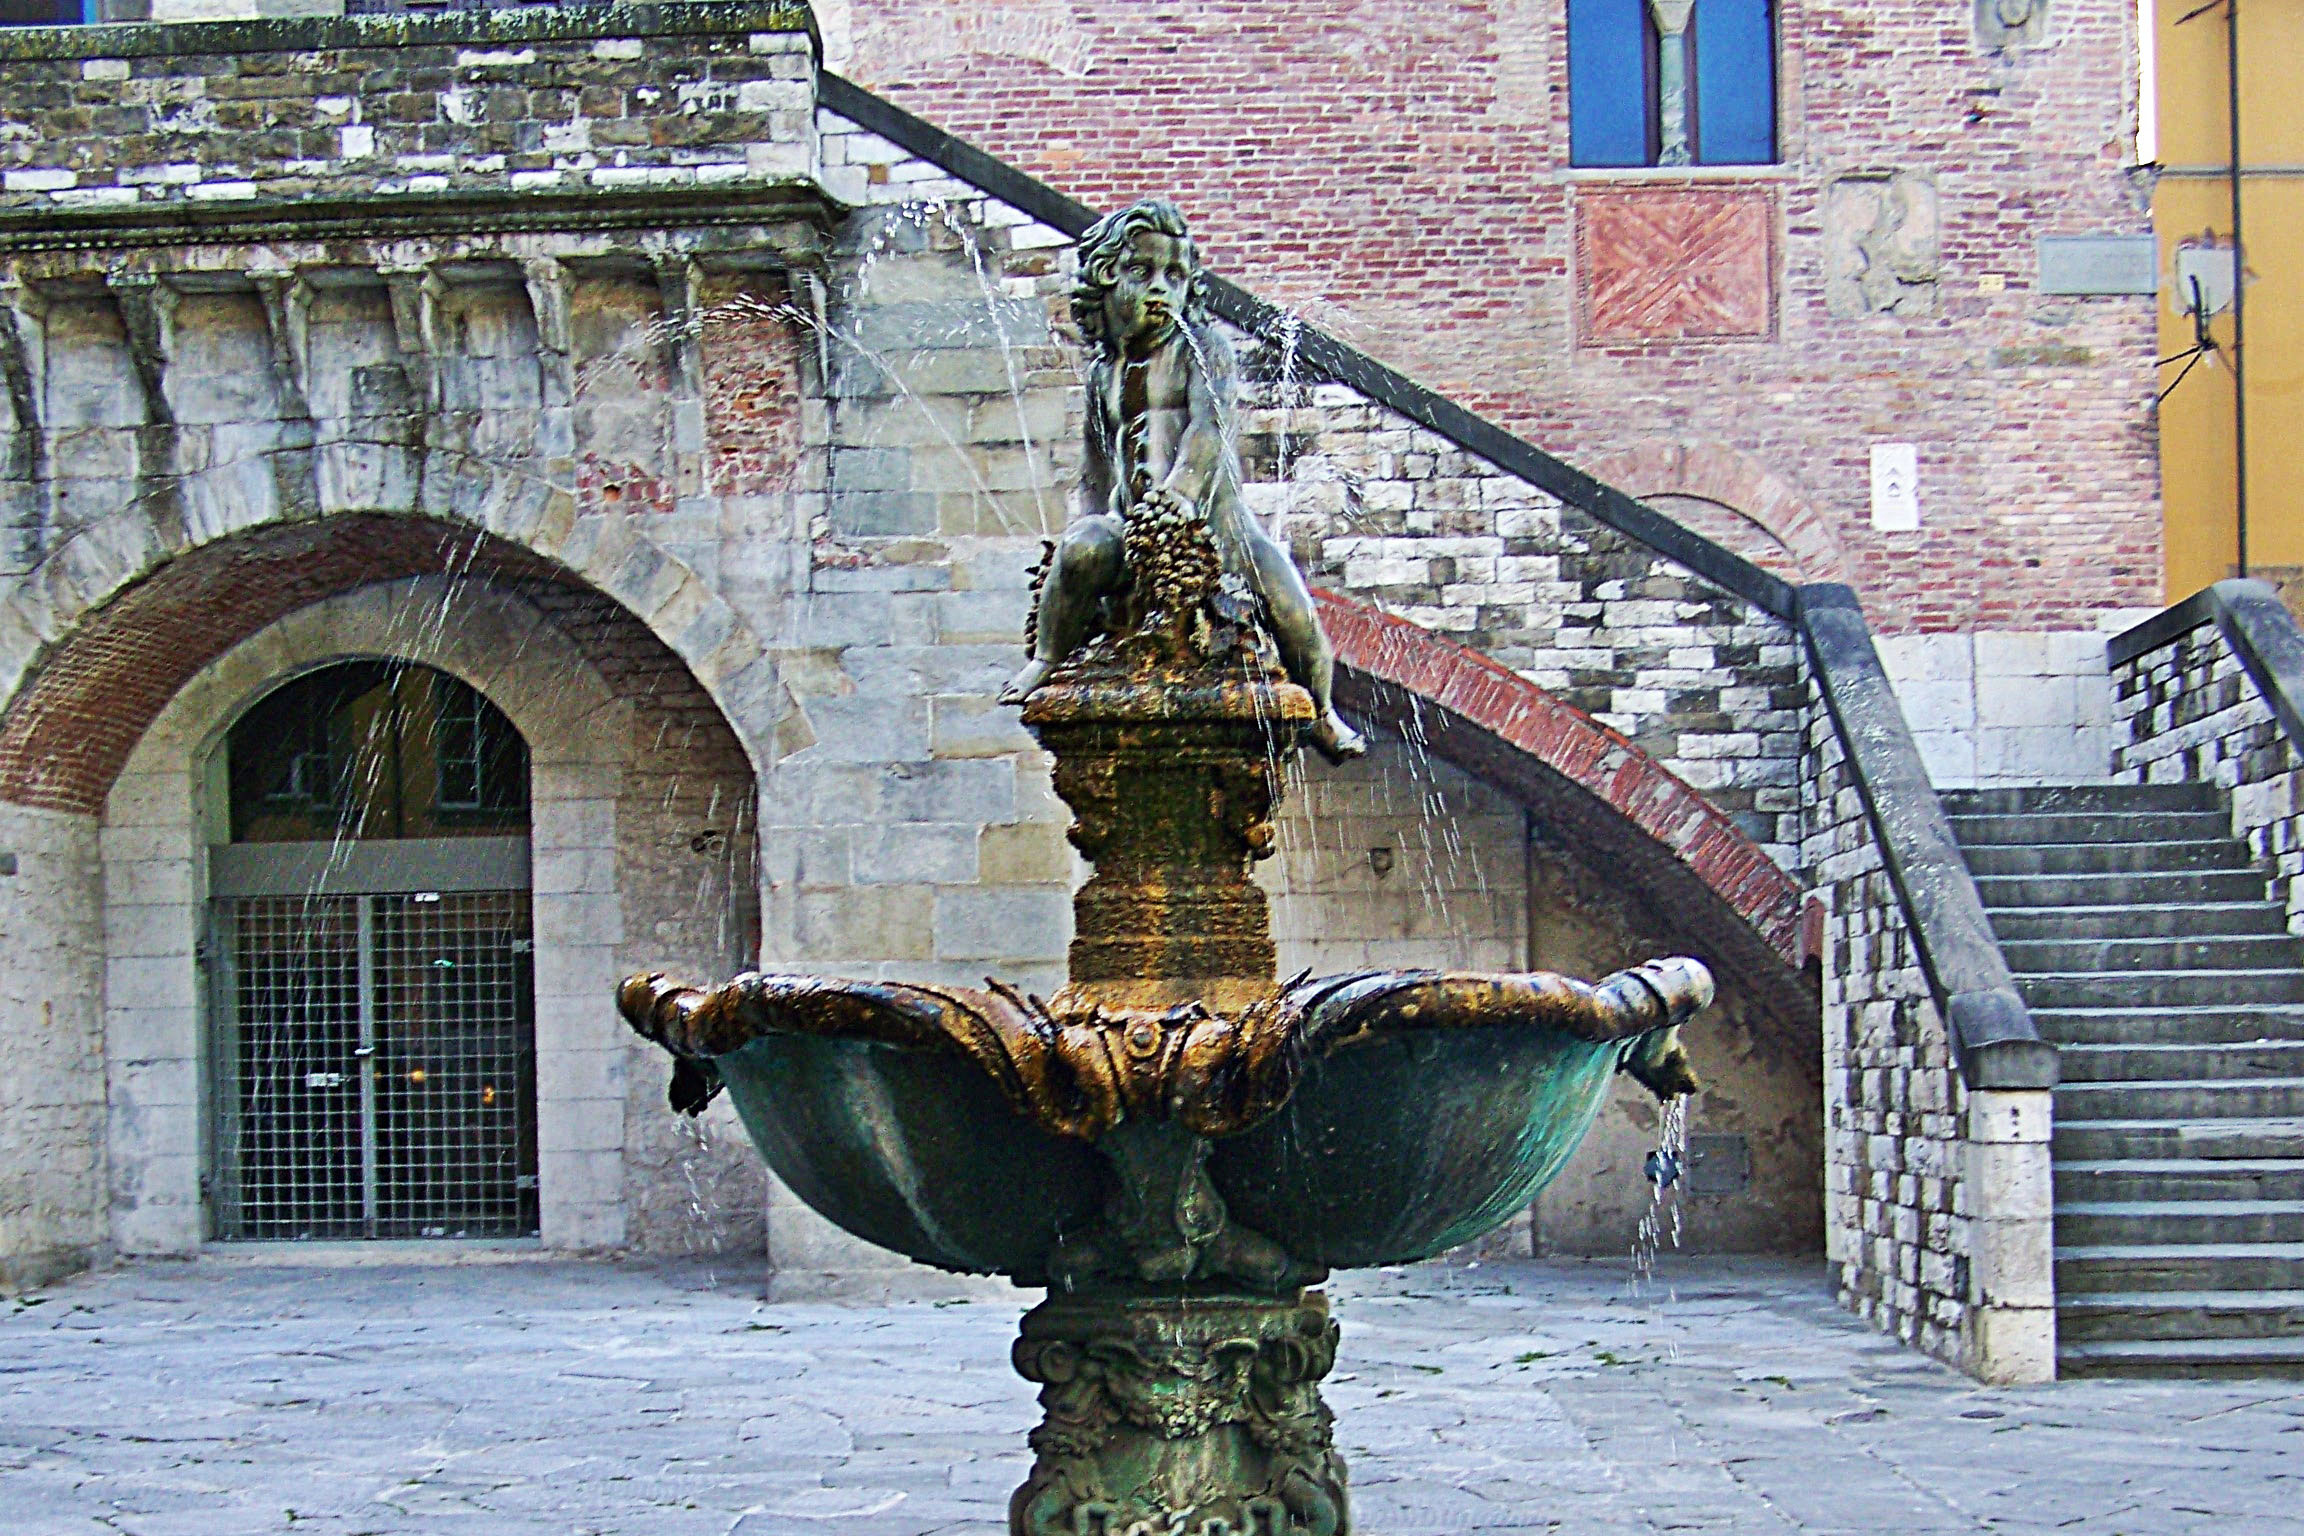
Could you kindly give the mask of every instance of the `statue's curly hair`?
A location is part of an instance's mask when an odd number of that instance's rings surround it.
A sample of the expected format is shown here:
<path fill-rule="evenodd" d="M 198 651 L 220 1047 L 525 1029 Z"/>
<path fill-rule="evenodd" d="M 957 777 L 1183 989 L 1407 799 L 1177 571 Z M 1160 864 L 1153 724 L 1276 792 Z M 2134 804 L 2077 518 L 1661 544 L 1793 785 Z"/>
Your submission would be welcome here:
<path fill-rule="evenodd" d="M 1187 291 L 1184 320 L 1188 324 L 1203 324 L 1207 317 L 1207 280 L 1182 212 L 1168 200 L 1153 198 L 1139 201 L 1097 221 L 1080 238 L 1077 274 L 1070 298 L 1072 317 L 1085 343 L 1101 349 L 1112 343 L 1104 334 L 1103 300 L 1115 283 L 1115 267 L 1137 232 L 1151 231 L 1184 241 L 1190 254 L 1192 274 Z"/>

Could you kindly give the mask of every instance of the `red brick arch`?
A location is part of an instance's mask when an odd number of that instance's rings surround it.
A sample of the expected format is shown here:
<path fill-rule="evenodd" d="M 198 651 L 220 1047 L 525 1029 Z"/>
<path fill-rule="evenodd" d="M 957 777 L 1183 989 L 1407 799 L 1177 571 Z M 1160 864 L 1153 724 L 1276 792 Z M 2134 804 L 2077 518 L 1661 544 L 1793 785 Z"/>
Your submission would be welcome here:
<path fill-rule="evenodd" d="M 57 637 L 32 659 L 0 711 L 0 801 L 58 811 L 95 814 L 128 756 L 162 708 L 203 668 L 243 639 L 309 604 L 374 583 L 444 573 L 503 586 L 539 609 L 578 645 L 618 692 L 734 727 L 676 642 L 659 634 L 609 587 L 634 564 L 660 587 L 696 579 L 648 549 L 651 565 L 623 552 L 596 583 L 574 566 L 470 523 L 407 515 L 344 513 L 320 519 L 283 521 L 242 529 L 173 555 L 123 539 L 110 567 L 88 562 L 82 582 L 25 583 L 52 606 L 35 618 Z"/>
<path fill-rule="evenodd" d="M 1795 582 L 1843 582 L 1849 580 L 1847 554 L 1829 520 L 1796 487 L 1747 454 L 1713 441 L 1655 439 L 1582 465 L 1587 472 L 1639 498 L 1685 497 L 1717 505 L 1778 545 L 1784 553 L 1775 560 L 1732 539 L 1742 553 Z M 1698 531 L 1717 537 L 1723 530 L 1699 527 Z"/>
<path fill-rule="evenodd" d="M 1599 868 L 1624 876 L 1693 937 L 1711 941 L 1730 962 L 1778 972 L 1800 964 L 1800 887 L 1719 809 L 1634 743 L 1479 652 L 1351 598 L 1322 590 L 1315 594 L 1340 663 L 1339 694 L 1349 708 L 1384 719 L 1417 709 L 1434 752 L 1517 795 Z"/>

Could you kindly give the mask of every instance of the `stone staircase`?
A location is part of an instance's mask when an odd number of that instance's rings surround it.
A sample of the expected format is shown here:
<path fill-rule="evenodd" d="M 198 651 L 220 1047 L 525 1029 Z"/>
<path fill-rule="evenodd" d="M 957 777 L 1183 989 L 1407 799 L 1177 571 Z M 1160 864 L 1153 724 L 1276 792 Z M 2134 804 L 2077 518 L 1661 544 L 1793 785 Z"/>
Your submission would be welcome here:
<path fill-rule="evenodd" d="M 2042 1034 L 2061 1046 L 2053 1144 L 2059 1367 L 2064 1374 L 2304 1375 L 2304 941 L 2292 936 L 2247 845 L 2232 836 L 2225 794 L 2211 786 L 2179 784 L 1948 791 L 1942 798 L 1998 938 Z"/>

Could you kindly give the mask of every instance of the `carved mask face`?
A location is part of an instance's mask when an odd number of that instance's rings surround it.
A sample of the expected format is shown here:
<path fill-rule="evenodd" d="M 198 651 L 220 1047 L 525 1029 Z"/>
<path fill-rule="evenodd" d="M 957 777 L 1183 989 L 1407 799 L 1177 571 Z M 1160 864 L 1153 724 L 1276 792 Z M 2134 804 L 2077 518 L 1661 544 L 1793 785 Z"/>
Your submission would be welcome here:
<path fill-rule="evenodd" d="M 1129 352 L 1139 356 L 1164 343 L 1184 314 L 1193 267 L 1193 253 L 1190 241 L 1142 229 L 1133 235 L 1127 249 L 1114 265 L 1114 281 L 1104 300 L 1107 334 Z"/>

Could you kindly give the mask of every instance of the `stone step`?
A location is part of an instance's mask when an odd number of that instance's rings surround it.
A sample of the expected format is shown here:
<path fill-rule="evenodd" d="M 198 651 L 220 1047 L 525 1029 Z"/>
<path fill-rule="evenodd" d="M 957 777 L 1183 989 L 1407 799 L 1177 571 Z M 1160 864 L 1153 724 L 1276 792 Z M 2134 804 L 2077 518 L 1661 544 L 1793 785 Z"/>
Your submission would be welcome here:
<path fill-rule="evenodd" d="M 2059 1062 L 2062 1081 L 2095 1083 L 2286 1077 L 2304 1078 L 2304 1041 L 2250 1041 L 2238 1042 L 2146 1044 L 2065 1044 L 2060 1047 Z"/>
<path fill-rule="evenodd" d="M 2190 1378 L 2289 1378 L 2304 1375 L 2304 1338 L 2210 1338 L 2206 1339 L 2091 1341 L 2057 1352 L 2060 1376 L 2160 1376 Z"/>
<path fill-rule="evenodd" d="M 1994 932 L 2005 943 L 2065 939 L 2101 939 L 2162 937 L 2288 935 L 2287 915 L 2281 904 L 2266 899 L 2230 902 L 2142 903 L 2106 906 L 2012 907 L 1987 912 Z"/>
<path fill-rule="evenodd" d="M 2030 1006 L 2041 1009 L 2102 1008 L 2304 1003 L 2304 970 L 2223 970 L 2195 969 L 2167 971 L 2077 972 L 2017 975 L 2018 990 Z"/>
<path fill-rule="evenodd" d="M 2190 1080 L 2143 1082 L 2065 1082 L 2055 1088 L 2054 1109 L 2057 1122 L 2168 1120 L 2304 1117 L 2304 1078 L 2279 1077 L 2218 1080 Z"/>
<path fill-rule="evenodd" d="M 2304 1158 L 2214 1158 L 2190 1157 L 2091 1160 L 2058 1159 L 2053 1168 L 2056 1201 L 2093 1202 L 2173 1200 L 2304 1200 Z"/>
<path fill-rule="evenodd" d="M 2056 1160 L 2173 1159 L 2254 1160 L 2304 1158 L 2304 1117 L 2267 1117 L 2190 1120 L 2140 1119 L 2129 1120 L 2065 1121 L 2060 1115 L 2052 1133 L 2052 1155 Z"/>
<path fill-rule="evenodd" d="M 2221 811 L 2184 812 L 2102 812 L 2067 814 L 1959 815 L 1949 817 L 1957 840 L 1965 847 L 2011 844 L 2105 842 L 2146 842 L 2227 839 L 2234 835 L 2229 816 Z"/>
<path fill-rule="evenodd" d="M 2043 786 L 1942 791 L 1940 800 L 1949 815 L 2065 814 L 2098 812 L 2197 811 L 2221 810 L 2226 804 L 2224 792 L 2212 785 L 2190 784 Z"/>
<path fill-rule="evenodd" d="M 2304 1040 L 2304 1009 L 2270 1006 L 2252 1008 L 2206 1005 L 2149 1009 L 2109 1008 L 2036 1008 L 2032 1016 L 2043 1037 L 2060 1044 L 2083 1043 L 2180 1044 Z"/>
<path fill-rule="evenodd" d="M 1988 910 L 2087 907 L 2136 904 L 2253 903 L 2267 900 L 2267 880 L 2258 869 L 2232 869 L 2157 873 L 1979 875 L 1974 879 L 1981 901 Z"/>
<path fill-rule="evenodd" d="M 2092 1292 L 2059 1298 L 2057 1324 L 2060 1352 L 2073 1344 L 2110 1340 L 2179 1340 L 2199 1342 L 2304 1336 L 2304 1290 Z"/>
<path fill-rule="evenodd" d="M 2020 974 L 2093 971 L 2141 971 L 2194 969 L 2259 970 L 2304 968 L 2304 941 L 2289 935 L 2226 935 L 2210 932 L 2196 937 L 2027 939 L 2002 941 L 2001 948 L 2011 969 Z"/>
<path fill-rule="evenodd" d="M 2255 868 L 2254 856 L 2245 844 L 2229 839 L 2136 843 L 2044 843 L 1969 847 L 1962 850 L 1964 861 L 1974 876 L 2130 873 L 2144 874 Z"/>
<path fill-rule="evenodd" d="M 2167 1291 L 2304 1289 L 2304 1242 L 2129 1244 L 2058 1246 L 2055 1259 L 2055 1283 L 2059 1300 L 2084 1293 Z"/>
<path fill-rule="evenodd" d="M 2056 1204 L 2054 1212 L 2055 1238 L 2060 1249 L 2108 1246 L 2253 1243 L 2304 1244 L 2304 1201 L 2245 1199 L 2211 1199 L 2207 1200 L 2085 1201 Z"/>

